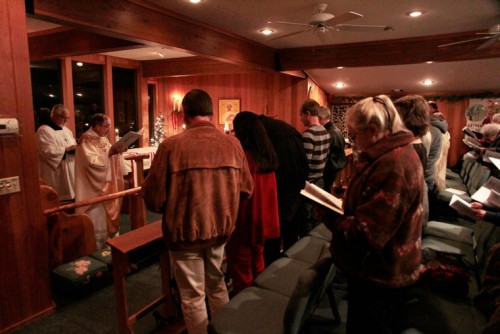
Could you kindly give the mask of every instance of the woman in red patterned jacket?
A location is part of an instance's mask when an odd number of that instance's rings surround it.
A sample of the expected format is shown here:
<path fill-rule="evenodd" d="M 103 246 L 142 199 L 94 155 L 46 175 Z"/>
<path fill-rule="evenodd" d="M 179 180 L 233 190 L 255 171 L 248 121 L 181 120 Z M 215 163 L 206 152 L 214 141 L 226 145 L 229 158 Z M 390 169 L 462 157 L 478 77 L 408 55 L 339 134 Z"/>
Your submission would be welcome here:
<path fill-rule="evenodd" d="M 226 246 L 226 251 L 228 267 L 228 272 L 233 281 L 233 295 L 251 285 L 256 276 L 264 270 L 265 266 L 263 253 L 265 240 L 271 238 L 278 238 L 280 234 L 276 179 L 275 172 L 278 166 L 278 158 L 263 126 L 260 122 L 257 115 L 251 112 L 239 112 L 233 120 L 235 135 L 240 141 L 245 152 L 254 184 L 254 189 L 251 199 L 241 200 L 235 230 Z"/>
<path fill-rule="evenodd" d="M 347 110 L 346 121 L 349 135 L 361 152 L 356 163 L 355 170 L 345 195 L 343 216 L 328 212 L 324 217 L 325 223 L 332 232 L 331 252 L 337 267 L 348 279 L 348 302 L 347 333 L 392 333 L 393 315 L 398 307 L 398 298 L 402 296 L 405 289 L 417 281 L 421 256 L 421 228 L 423 171 L 417 155 L 412 146 L 413 134 L 405 128 L 391 100 L 385 94 L 372 98 L 366 98 Z"/>

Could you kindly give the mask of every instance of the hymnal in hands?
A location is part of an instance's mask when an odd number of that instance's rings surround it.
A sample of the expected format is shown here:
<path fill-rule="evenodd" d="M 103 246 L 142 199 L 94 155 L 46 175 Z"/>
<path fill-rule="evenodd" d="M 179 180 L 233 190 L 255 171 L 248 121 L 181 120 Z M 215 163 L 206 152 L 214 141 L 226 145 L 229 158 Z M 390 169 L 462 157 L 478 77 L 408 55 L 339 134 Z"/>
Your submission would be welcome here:
<path fill-rule="evenodd" d="M 455 209 L 459 214 L 475 219 L 474 211 L 471 207 L 470 203 L 469 203 L 458 196 L 454 194 L 449 204 L 449 206 Z"/>
<path fill-rule="evenodd" d="M 469 136 L 466 136 L 463 140 L 464 144 L 471 148 L 475 150 L 481 150 L 483 147 L 483 145 L 477 140 Z"/>
<path fill-rule="evenodd" d="M 500 209 L 500 179 L 496 178 L 492 176 L 488 180 L 484 185 L 471 196 L 472 199 L 481 203 L 486 206 L 491 208 Z"/>
<path fill-rule="evenodd" d="M 313 184 L 306 181 L 306 185 L 304 189 L 302 189 L 300 193 L 304 196 L 325 207 L 339 214 L 343 215 L 344 213 L 342 207 L 342 200 L 334 196 L 328 192 L 317 186 Z"/>
<path fill-rule="evenodd" d="M 112 145 L 111 149 L 113 149 L 117 147 L 122 145 L 128 148 L 131 144 L 132 144 L 137 140 L 142 137 L 142 136 L 144 129 L 140 129 L 142 130 L 136 131 L 138 132 L 130 131 L 127 133 L 122 137 L 117 142 Z"/>

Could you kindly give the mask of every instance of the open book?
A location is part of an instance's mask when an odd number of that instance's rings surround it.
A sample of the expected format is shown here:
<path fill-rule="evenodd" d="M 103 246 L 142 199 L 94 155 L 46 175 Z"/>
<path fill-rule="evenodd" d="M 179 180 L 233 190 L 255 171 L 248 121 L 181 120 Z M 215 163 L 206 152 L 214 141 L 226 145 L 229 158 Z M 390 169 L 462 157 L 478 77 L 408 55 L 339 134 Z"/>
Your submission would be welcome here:
<path fill-rule="evenodd" d="M 474 212 L 469 203 L 458 196 L 457 195 L 453 195 L 449 204 L 449 206 L 456 210 L 459 214 L 475 219 L 474 214 Z"/>
<path fill-rule="evenodd" d="M 490 162 L 500 170 L 500 158 L 489 157 Z"/>
<path fill-rule="evenodd" d="M 479 150 L 484 147 L 483 146 L 479 141 L 469 136 L 466 136 L 463 140 L 464 144 L 471 148 L 475 150 Z"/>
<path fill-rule="evenodd" d="M 131 131 L 127 133 L 122 137 L 117 142 L 112 145 L 111 149 L 113 149 L 120 145 L 124 145 L 127 148 L 142 136 L 144 129 L 142 129 L 137 132 Z"/>
<path fill-rule="evenodd" d="M 472 199 L 481 203 L 488 207 L 500 209 L 500 181 L 498 178 L 491 176 L 485 184 L 478 189 L 471 197 Z"/>
<path fill-rule="evenodd" d="M 338 213 L 342 215 L 344 214 L 342 207 L 342 200 L 334 196 L 328 192 L 317 186 L 313 184 L 306 181 L 306 185 L 304 189 L 301 190 L 300 194 L 329 209 Z"/>
<path fill-rule="evenodd" d="M 469 136 L 475 139 L 480 139 L 482 138 L 482 134 L 479 132 L 473 130 L 466 126 L 462 130 L 462 132 L 468 136 Z"/>
<path fill-rule="evenodd" d="M 483 155 L 483 160 L 484 162 L 493 163 L 494 165 L 494 160 L 496 159 L 497 161 L 500 160 L 500 152 L 498 152 L 491 150 L 486 149 Z"/>

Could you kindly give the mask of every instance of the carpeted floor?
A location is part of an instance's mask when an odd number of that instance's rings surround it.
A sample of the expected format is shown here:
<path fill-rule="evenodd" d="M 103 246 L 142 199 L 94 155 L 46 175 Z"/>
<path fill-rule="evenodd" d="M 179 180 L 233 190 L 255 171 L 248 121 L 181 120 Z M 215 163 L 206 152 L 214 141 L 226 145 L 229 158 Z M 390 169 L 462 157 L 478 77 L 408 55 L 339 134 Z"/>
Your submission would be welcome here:
<path fill-rule="evenodd" d="M 83 296 L 73 297 L 67 293 L 61 292 L 57 288 L 53 289 L 53 299 L 57 306 L 54 313 L 36 321 L 15 332 L 21 334 L 68 333 L 68 334 L 115 333 L 119 332 L 116 310 L 115 291 L 110 278 L 105 286 L 89 292 Z M 147 304 L 161 295 L 161 276 L 159 264 L 155 262 L 144 267 L 128 276 L 126 280 L 129 314 L 133 314 L 139 307 Z M 304 332 L 313 334 L 345 334 L 346 304 L 345 298 L 346 292 L 344 287 L 341 283 L 335 293 L 342 320 L 341 325 L 335 326 L 322 321 L 333 319 L 331 311 L 326 297 L 316 311 L 312 324 Z M 180 333 L 178 325 L 158 322 L 154 312 L 147 314 L 136 322 L 134 326 L 135 333 Z M 127 214 L 122 214 L 121 221 L 122 226 L 121 233 L 127 233 L 130 229 L 130 221 Z M 161 216 L 147 211 L 148 223 L 161 219 Z"/>

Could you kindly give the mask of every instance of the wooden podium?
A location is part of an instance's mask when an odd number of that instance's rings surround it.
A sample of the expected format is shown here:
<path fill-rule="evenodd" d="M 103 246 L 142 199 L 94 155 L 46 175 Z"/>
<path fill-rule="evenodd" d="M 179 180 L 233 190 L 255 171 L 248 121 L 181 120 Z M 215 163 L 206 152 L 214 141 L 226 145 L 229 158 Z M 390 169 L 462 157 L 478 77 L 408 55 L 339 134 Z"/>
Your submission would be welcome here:
<path fill-rule="evenodd" d="M 131 230 L 134 230 L 138 228 L 146 225 L 147 218 L 146 215 L 146 210 L 144 202 L 142 199 L 140 194 L 135 194 L 130 197 L 130 209 L 129 207 L 130 214 L 131 226 Z M 134 167 L 132 174 L 132 180 L 134 181 L 132 185 L 134 187 L 140 187 L 143 181 L 144 175 L 144 169 L 143 165 L 144 159 L 150 159 L 150 153 L 134 153 L 123 157 L 126 160 L 130 160 Z"/>

